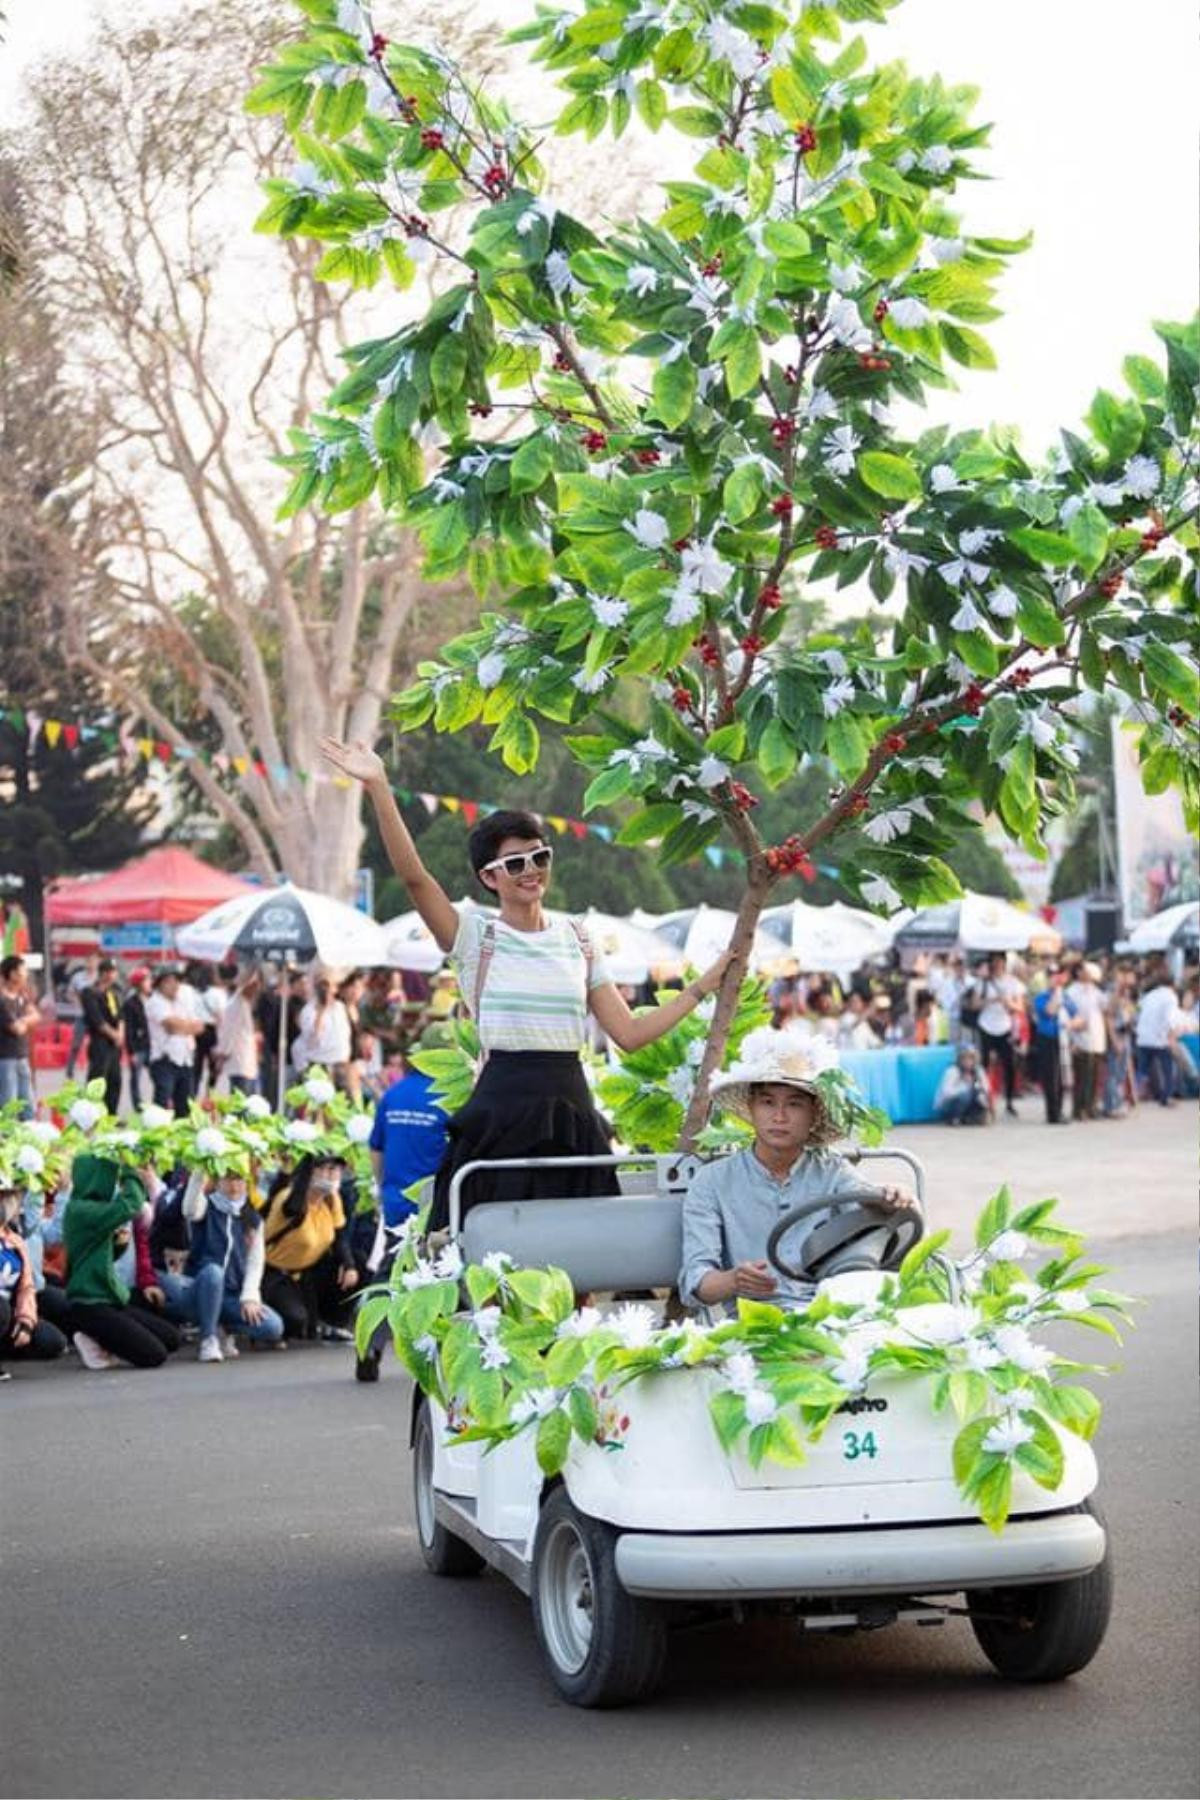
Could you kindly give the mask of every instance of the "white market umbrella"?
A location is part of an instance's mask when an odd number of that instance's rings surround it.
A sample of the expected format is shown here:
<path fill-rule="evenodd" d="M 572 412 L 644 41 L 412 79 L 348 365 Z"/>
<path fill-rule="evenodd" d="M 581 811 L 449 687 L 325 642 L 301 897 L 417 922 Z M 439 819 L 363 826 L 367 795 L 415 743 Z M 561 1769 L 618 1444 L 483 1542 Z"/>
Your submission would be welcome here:
<path fill-rule="evenodd" d="M 440 969 L 445 959 L 444 954 L 418 912 L 414 910 L 383 923 L 381 927 L 386 941 L 386 963 L 390 967 L 410 972 L 430 974 Z"/>
<path fill-rule="evenodd" d="M 958 900 L 917 910 L 895 935 L 894 947 L 927 950 L 958 948 L 970 953 L 1043 950 L 1056 953 L 1061 947 L 1062 935 L 1036 913 L 1021 910 L 998 897 L 967 892 Z"/>
<path fill-rule="evenodd" d="M 679 950 L 659 934 L 625 919 L 590 909 L 579 918 L 594 948 L 604 956 L 615 984 L 637 986 L 646 981 L 651 972 L 673 975 L 682 973 L 685 959 Z"/>
<path fill-rule="evenodd" d="M 296 964 L 317 959 L 330 965 L 372 967 L 386 964 L 386 938 L 379 924 L 355 908 L 318 893 L 286 883 L 274 888 L 255 889 L 221 904 L 176 931 L 176 948 L 182 956 L 216 963 L 239 955 L 248 958 L 281 957 Z"/>
<path fill-rule="evenodd" d="M 1200 902 L 1193 901 L 1172 906 L 1138 923 L 1128 934 L 1126 946 L 1134 955 L 1164 951 L 1176 945 L 1195 945 L 1200 939 Z"/>
<path fill-rule="evenodd" d="M 804 972 L 830 972 L 841 975 L 851 973 L 865 962 L 889 951 L 894 933 L 892 924 L 864 911 L 837 902 L 824 906 L 815 906 L 798 899 L 786 905 L 765 910 L 761 918 L 762 930 L 776 939 L 798 962 Z"/>
<path fill-rule="evenodd" d="M 702 905 L 657 916 L 636 909 L 631 916 L 633 922 L 662 938 L 683 957 L 685 963 L 703 971 L 728 948 L 738 917 L 733 911 Z M 751 949 L 750 968 L 755 971 L 781 961 L 780 942 L 757 929 Z"/>

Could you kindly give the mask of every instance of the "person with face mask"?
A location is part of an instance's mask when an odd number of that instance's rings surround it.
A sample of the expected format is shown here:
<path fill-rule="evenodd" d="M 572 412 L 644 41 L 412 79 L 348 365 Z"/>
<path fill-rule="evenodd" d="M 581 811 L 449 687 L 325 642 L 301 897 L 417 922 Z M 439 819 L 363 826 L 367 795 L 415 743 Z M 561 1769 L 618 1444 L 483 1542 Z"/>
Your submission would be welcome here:
<path fill-rule="evenodd" d="M 182 1275 L 161 1269 L 156 1276 L 166 1296 L 169 1317 L 197 1326 L 199 1333 L 198 1361 L 211 1364 L 238 1356 L 237 1335 L 245 1335 L 251 1342 L 281 1345 L 285 1326 L 280 1314 L 262 1301 L 261 1289 L 264 1266 L 263 1232 L 260 1217 L 248 1201 L 248 1169 L 214 1175 L 201 1168 L 193 1170 L 181 1205 L 189 1232 L 189 1251 Z"/>
<path fill-rule="evenodd" d="M 12 1378 L 4 1366 L 4 1360 L 53 1360 L 67 1350 L 67 1338 L 53 1324 L 39 1318 L 33 1269 L 28 1249 L 17 1226 L 21 1210 L 21 1194 L 16 1185 L 7 1183 L 0 1172 L 0 1382 Z"/>
<path fill-rule="evenodd" d="M 340 1160 L 319 1150 L 302 1158 L 292 1172 L 277 1177 L 266 1202 L 264 1234 L 267 1269 L 263 1285 L 264 1298 L 282 1316 L 288 1337 L 325 1337 L 347 1341 L 351 1336 L 349 1299 L 359 1280 L 341 1190 L 345 1167 Z"/>

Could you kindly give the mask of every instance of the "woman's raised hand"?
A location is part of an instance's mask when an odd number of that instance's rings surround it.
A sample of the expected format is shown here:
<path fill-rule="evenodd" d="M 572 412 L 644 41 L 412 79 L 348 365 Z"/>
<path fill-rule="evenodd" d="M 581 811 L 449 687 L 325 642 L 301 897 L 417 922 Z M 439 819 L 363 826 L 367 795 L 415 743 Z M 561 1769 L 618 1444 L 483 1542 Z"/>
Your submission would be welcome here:
<path fill-rule="evenodd" d="M 361 738 L 347 745 L 332 737 L 327 736 L 318 739 L 318 749 L 328 762 L 346 776 L 366 784 L 386 779 L 386 770 L 382 758 Z"/>
<path fill-rule="evenodd" d="M 703 997 L 715 993 L 720 984 L 733 955 L 732 949 L 728 949 L 695 980 L 692 985 Z"/>

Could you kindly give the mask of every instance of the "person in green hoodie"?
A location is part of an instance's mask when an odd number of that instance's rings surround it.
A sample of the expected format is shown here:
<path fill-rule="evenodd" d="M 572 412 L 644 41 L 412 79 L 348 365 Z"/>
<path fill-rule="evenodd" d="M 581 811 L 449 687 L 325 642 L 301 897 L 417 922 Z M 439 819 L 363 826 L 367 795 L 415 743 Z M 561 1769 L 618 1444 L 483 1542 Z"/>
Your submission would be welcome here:
<path fill-rule="evenodd" d="M 72 1163 L 70 1193 L 61 1228 L 67 1261 L 67 1310 L 65 1323 L 87 1368 L 108 1368 L 122 1361 L 135 1367 L 158 1367 L 179 1344 L 179 1334 L 173 1323 L 130 1301 L 130 1291 L 116 1273 L 115 1261 L 128 1239 L 129 1226 L 146 1204 L 152 1177 L 86 1152 L 77 1156 Z"/>

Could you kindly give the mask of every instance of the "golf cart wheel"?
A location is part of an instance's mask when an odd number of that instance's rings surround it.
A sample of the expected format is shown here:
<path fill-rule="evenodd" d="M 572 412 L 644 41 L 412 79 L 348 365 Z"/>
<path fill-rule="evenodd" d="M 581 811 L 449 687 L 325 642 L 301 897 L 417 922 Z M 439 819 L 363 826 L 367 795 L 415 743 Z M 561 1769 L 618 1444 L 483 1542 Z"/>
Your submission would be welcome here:
<path fill-rule="evenodd" d="M 1087 1574 L 1063 1581 L 1025 1587 L 971 1592 L 966 1596 L 972 1627 L 979 1645 L 999 1674 L 1007 1679 L 1028 1682 L 1046 1682 L 1064 1679 L 1085 1667 L 1092 1660 L 1105 1636 L 1112 1605 L 1112 1571 L 1107 1546 L 1103 1561 Z M 1087 1503 L 1079 1509 L 1100 1517 L 1095 1506 Z"/>
<path fill-rule="evenodd" d="M 414 1510 L 421 1553 L 427 1568 L 437 1576 L 460 1577 L 478 1574 L 485 1566 L 484 1559 L 469 1545 L 446 1529 L 436 1518 L 434 1507 L 433 1469 L 434 1461 L 434 1426 L 428 1403 L 422 1400 L 419 1406 L 413 1437 L 413 1474 Z"/>
<path fill-rule="evenodd" d="M 666 1625 L 662 1609 L 628 1594 L 617 1577 L 614 1555 L 616 1533 L 611 1526 L 577 1512 L 563 1487 L 555 1489 L 541 1510 L 533 1551 L 532 1602 L 536 1633 L 556 1685 L 566 1700 L 583 1707 L 611 1707 L 646 1698 L 657 1687 L 666 1654 Z"/>

